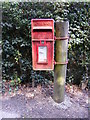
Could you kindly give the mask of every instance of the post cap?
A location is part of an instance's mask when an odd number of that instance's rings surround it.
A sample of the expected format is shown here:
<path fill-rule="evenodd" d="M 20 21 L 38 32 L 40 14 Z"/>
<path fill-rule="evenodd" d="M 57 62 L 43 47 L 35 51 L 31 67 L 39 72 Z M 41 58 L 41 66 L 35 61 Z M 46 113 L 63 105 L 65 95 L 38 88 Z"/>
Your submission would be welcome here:
<path fill-rule="evenodd" d="M 65 22 L 70 21 L 66 18 L 62 18 L 58 16 L 56 19 L 56 22 Z"/>

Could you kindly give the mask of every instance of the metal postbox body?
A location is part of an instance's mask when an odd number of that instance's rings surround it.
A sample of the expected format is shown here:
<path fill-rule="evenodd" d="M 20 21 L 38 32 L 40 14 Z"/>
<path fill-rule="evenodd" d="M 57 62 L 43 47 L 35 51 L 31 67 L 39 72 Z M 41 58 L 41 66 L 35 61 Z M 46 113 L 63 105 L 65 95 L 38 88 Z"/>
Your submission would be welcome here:
<path fill-rule="evenodd" d="M 31 29 L 32 45 L 32 61 L 33 69 L 36 70 L 53 70 L 54 68 L 54 20 L 52 19 L 32 19 L 31 22 Z"/>

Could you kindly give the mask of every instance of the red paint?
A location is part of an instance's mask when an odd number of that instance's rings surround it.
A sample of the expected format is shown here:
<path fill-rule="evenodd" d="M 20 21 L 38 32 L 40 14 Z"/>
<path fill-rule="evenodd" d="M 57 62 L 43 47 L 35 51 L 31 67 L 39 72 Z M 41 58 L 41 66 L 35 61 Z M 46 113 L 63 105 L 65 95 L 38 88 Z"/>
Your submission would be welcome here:
<path fill-rule="evenodd" d="M 36 70 L 53 70 L 54 68 L 54 62 L 53 64 L 54 58 L 54 20 L 52 19 L 32 19 L 31 22 L 31 29 L 32 45 L 32 61 L 33 69 Z M 42 50 L 45 46 L 47 49 L 47 59 L 46 59 L 43 61 L 39 61 L 39 49 L 41 46 Z M 43 54 L 43 53 L 44 52 L 40 53 Z"/>

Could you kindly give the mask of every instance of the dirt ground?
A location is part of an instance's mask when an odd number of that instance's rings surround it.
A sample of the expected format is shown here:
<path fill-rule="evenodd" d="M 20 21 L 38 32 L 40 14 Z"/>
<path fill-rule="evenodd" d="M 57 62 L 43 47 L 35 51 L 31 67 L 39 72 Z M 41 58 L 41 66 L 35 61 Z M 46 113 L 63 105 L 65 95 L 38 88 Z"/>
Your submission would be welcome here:
<path fill-rule="evenodd" d="M 52 98 L 53 94 L 53 86 L 44 86 L 38 85 L 37 87 L 33 88 L 32 88 L 28 86 L 23 85 L 17 90 L 19 91 L 8 93 L 10 92 L 5 92 L 5 94 L 1 96 L 0 97 L 0 103 L 2 107 L 0 109 L 0 119 L 3 118 L 81 118 L 86 119 L 84 118 L 89 118 L 89 111 L 88 96 L 88 92 L 80 90 L 77 86 L 68 86 L 68 84 L 65 88 L 65 98 L 64 102 L 60 103 L 56 103 Z"/>

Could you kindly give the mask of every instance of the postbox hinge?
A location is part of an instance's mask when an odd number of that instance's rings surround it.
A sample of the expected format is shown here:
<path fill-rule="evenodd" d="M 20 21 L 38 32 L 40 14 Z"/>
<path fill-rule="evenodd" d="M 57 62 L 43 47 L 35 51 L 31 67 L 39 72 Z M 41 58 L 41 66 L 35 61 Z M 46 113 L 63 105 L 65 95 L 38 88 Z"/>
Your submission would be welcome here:
<path fill-rule="evenodd" d="M 65 62 L 56 62 L 54 59 L 54 65 L 58 64 L 59 66 L 60 64 L 63 65 L 68 64 L 68 60 Z"/>
<path fill-rule="evenodd" d="M 69 37 L 58 37 L 54 36 L 54 40 L 64 40 L 68 39 L 69 41 Z"/>

